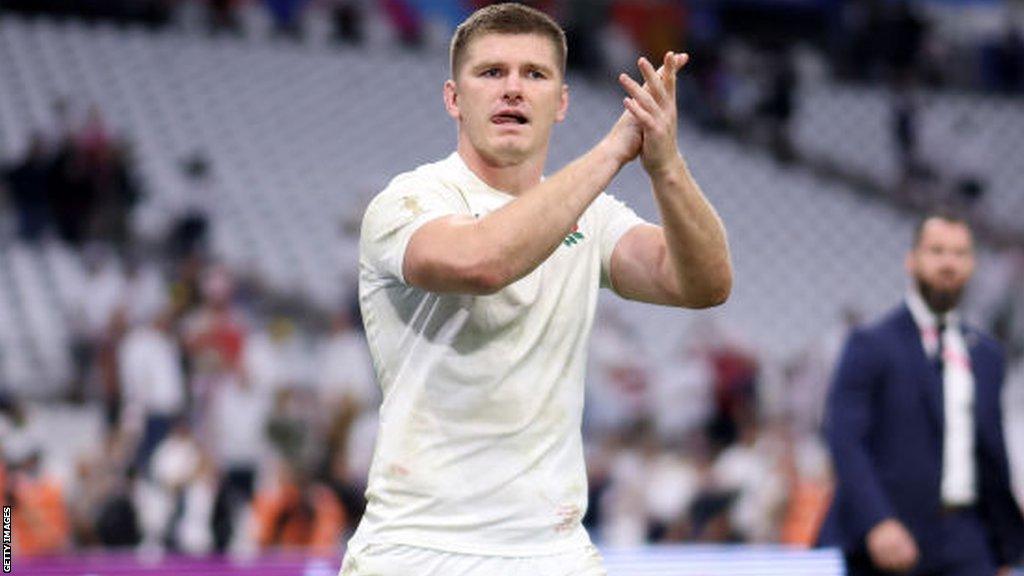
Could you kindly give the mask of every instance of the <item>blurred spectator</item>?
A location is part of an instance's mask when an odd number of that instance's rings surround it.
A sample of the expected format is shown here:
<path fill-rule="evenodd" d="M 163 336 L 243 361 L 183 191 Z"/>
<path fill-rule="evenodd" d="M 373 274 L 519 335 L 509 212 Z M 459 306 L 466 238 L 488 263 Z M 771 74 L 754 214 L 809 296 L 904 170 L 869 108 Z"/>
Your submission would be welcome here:
<path fill-rule="evenodd" d="M 814 545 L 831 500 L 833 488 L 828 452 L 820 439 L 816 434 L 787 438 L 782 457 L 782 473 L 788 486 L 788 494 L 778 536 L 779 543 L 807 548 Z"/>
<path fill-rule="evenodd" d="M 260 492 L 256 499 L 255 507 L 258 529 L 258 542 L 263 547 L 304 547 L 321 554 L 334 554 L 347 524 L 343 509 L 332 490 L 321 484 L 310 480 L 307 476 L 288 465 L 282 465 L 279 469 L 277 478 L 273 485 Z"/>
<path fill-rule="evenodd" d="M 1010 363 L 1024 359 L 1024 248 L 1018 247 L 1007 251 L 1006 257 L 1006 266 L 1009 271 L 1005 284 L 999 289 L 991 315 L 990 323 L 993 334 L 1005 346 Z"/>
<path fill-rule="evenodd" d="M 50 212 L 47 194 L 47 188 L 50 171 L 50 158 L 47 152 L 45 142 L 41 134 L 34 134 L 31 139 L 28 150 L 24 158 L 4 170 L 4 179 L 10 200 L 17 214 L 18 224 L 18 236 L 25 241 L 35 242 L 39 240 L 50 224 Z"/>
<path fill-rule="evenodd" d="M 947 197 L 932 198 L 932 202 L 951 204 L 971 211 L 985 194 L 988 185 L 986 168 L 990 163 L 989 139 L 982 126 L 969 110 L 955 115 L 936 117 L 926 133 L 929 138 L 922 142 L 922 152 L 929 164 L 935 167 L 937 176 Z"/>
<path fill-rule="evenodd" d="M 337 418 L 328 439 L 338 447 L 327 452 L 329 470 L 326 474 L 327 479 L 343 506 L 348 522 L 347 529 L 354 529 L 363 515 L 366 505 L 365 490 L 379 423 L 376 408 L 371 408 L 356 414 L 352 411 L 343 413 L 343 417 Z"/>
<path fill-rule="evenodd" d="M 301 14 L 306 5 L 309 0 L 264 0 L 265 6 L 271 17 L 273 23 L 274 31 L 279 36 L 297 39 L 301 38 L 302 33 L 301 20 Z"/>
<path fill-rule="evenodd" d="M 177 316 L 186 318 L 201 307 L 203 303 L 203 276 L 206 270 L 204 259 L 198 254 L 192 254 L 172 261 L 173 269 L 168 288 L 171 304 Z M 183 337 L 186 332 L 182 331 Z"/>
<path fill-rule="evenodd" d="M 677 352 L 667 361 L 658 363 L 652 398 L 652 413 L 656 431 L 662 441 L 674 443 L 698 430 L 702 430 L 711 417 L 713 409 L 713 395 L 714 371 L 706 352 L 699 343 L 700 335 L 691 333 L 678 347 Z"/>
<path fill-rule="evenodd" d="M 697 39 L 689 50 L 691 59 L 686 68 L 687 72 L 679 78 L 681 106 L 679 112 L 690 114 L 701 127 L 708 130 L 719 130 L 728 127 L 730 121 L 728 111 L 729 92 L 731 81 L 730 73 L 723 61 L 722 47 L 716 42 Z"/>
<path fill-rule="evenodd" d="M 247 345 L 249 323 L 245 314 L 234 302 L 234 278 L 223 265 L 213 265 L 199 272 L 201 279 L 202 305 L 186 315 L 181 324 L 181 334 L 189 377 L 191 408 L 188 415 L 195 435 L 206 449 L 211 449 L 214 436 L 216 399 L 222 388 L 230 386 L 234 380 L 248 374 L 244 362 L 244 356 Z"/>
<path fill-rule="evenodd" d="M 684 4 L 665 0 L 649 0 L 641 2 L 618 0 L 612 3 L 609 13 L 613 22 L 627 31 L 642 55 L 658 64 L 662 55 L 671 50 L 678 50 L 682 44 L 682 32 L 687 30 L 687 12 Z"/>
<path fill-rule="evenodd" d="M 35 451 L 7 472 L 13 512 L 12 525 L 18 527 L 13 533 L 15 551 L 26 556 L 58 553 L 64 551 L 71 543 L 70 537 L 71 533 L 68 513 L 65 507 L 63 491 L 58 480 L 44 473 L 42 466 L 42 453 Z"/>
<path fill-rule="evenodd" d="M 50 154 L 55 154 L 65 142 L 73 140 L 75 134 L 78 130 L 80 120 L 76 118 L 72 100 L 64 96 L 59 96 L 51 101 L 51 112 L 50 121 L 42 126 L 42 134 L 46 144 L 47 150 Z"/>
<path fill-rule="evenodd" d="M 75 468 L 75 475 L 69 486 L 67 498 L 76 543 L 83 548 L 99 546 L 115 548 L 135 546 L 141 542 L 142 534 L 133 494 L 136 478 L 136 470 L 129 466 L 130 456 L 128 443 L 122 433 L 105 433 L 95 452 L 90 451 L 78 458 Z"/>
<path fill-rule="evenodd" d="M 176 312 L 172 307 L 168 293 L 167 283 L 157 263 L 153 258 L 148 258 L 138 254 L 126 256 L 123 260 L 125 268 L 124 285 L 120 305 L 124 309 L 126 318 L 132 326 L 149 321 L 167 310 L 172 316 L 176 316 Z"/>
<path fill-rule="evenodd" d="M 74 134 L 74 145 L 83 156 L 86 163 L 94 167 L 100 165 L 107 160 L 107 156 L 110 152 L 114 143 L 113 138 L 106 124 L 102 112 L 98 106 L 92 105 L 89 109 L 83 124 Z"/>
<path fill-rule="evenodd" d="M 1024 509 L 1024 358 L 1018 357 L 1014 363 L 1009 365 L 1006 381 L 1006 389 L 1004 393 L 1005 409 L 1004 422 L 1008 455 L 1010 467 L 1010 477 L 1013 484 L 1012 488 L 1018 504 Z"/>
<path fill-rule="evenodd" d="M 890 78 L 904 77 L 915 72 L 922 47 L 929 30 L 927 23 L 918 13 L 909 0 L 897 0 L 886 5 L 885 18 L 880 32 L 881 36 L 872 40 L 880 42 L 882 49 L 882 58 Z"/>
<path fill-rule="evenodd" d="M 883 0 L 855 0 L 843 4 L 841 8 L 836 50 L 836 71 L 840 77 L 857 80 L 893 80 L 907 77 L 919 79 L 925 69 L 922 57 L 923 50 L 929 39 L 929 23 L 918 12 L 914 5 L 906 0 L 887 1 Z"/>
<path fill-rule="evenodd" d="M 45 181 L 43 198 L 53 221 L 59 238 L 76 247 L 81 246 L 92 239 L 106 241 L 121 249 L 125 248 L 129 239 L 127 222 L 129 214 L 141 195 L 132 173 L 130 149 L 128 143 L 114 138 L 107 127 L 99 107 L 91 106 L 84 122 L 79 127 L 71 120 L 67 100 L 59 99 L 54 103 L 55 119 L 47 137 L 53 140 L 48 165 L 37 173 L 40 181 Z"/>
<path fill-rule="evenodd" d="M 786 369 L 786 389 L 783 394 L 785 399 L 784 415 L 793 431 L 798 435 L 817 434 L 822 424 L 827 393 L 831 375 L 847 335 L 861 322 L 861 315 L 858 310 L 852 307 L 846 307 L 834 324 L 818 337 L 813 339 L 810 343 Z"/>
<path fill-rule="evenodd" d="M 124 309 L 119 307 L 115 310 L 108 328 L 100 340 L 96 343 L 94 373 L 99 386 L 99 391 L 104 407 L 108 427 L 116 427 L 121 420 L 123 405 L 123 394 L 119 364 L 120 343 L 129 328 Z M 73 400 L 80 401 L 83 399 L 73 396 Z"/>
<path fill-rule="evenodd" d="M 128 221 L 130 212 L 141 198 L 141 192 L 132 173 L 130 148 L 126 142 L 117 141 L 110 146 L 95 169 L 96 191 L 96 213 L 90 234 L 93 239 L 109 242 L 123 252 L 127 247 L 130 239 Z"/>
<path fill-rule="evenodd" d="M 646 540 L 650 542 L 671 541 L 678 541 L 686 537 L 685 524 L 688 510 L 695 500 L 703 484 L 699 467 L 689 453 L 691 447 L 679 444 L 674 449 L 670 446 L 651 444 L 648 448 L 644 490 L 645 498 L 645 506 L 649 520 Z M 679 449 L 684 446 L 686 450 Z"/>
<path fill-rule="evenodd" d="M 153 452 L 184 414 L 186 403 L 185 377 L 182 370 L 183 361 L 182 353 L 173 330 L 173 318 L 170 310 L 164 310 L 151 323 L 141 325 L 131 330 L 121 343 L 118 358 L 125 408 L 126 428 L 135 432 L 139 439 L 133 466 L 144 471 Z"/>
<path fill-rule="evenodd" d="M 644 351 L 639 348 L 639 340 L 631 328 L 613 307 L 605 307 L 597 316 L 591 339 L 589 361 L 585 420 L 588 432 L 598 435 L 621 433 L 637 425 L 649 415 L 651 408 L 651 393 L 647 374 L 643 366 Z"/>
<path fill-rule="evenodd" d="M 71 343 L 74 372 L 70 397 L 78 401 L 98 395 L 105 399 L 108 424 L 115 425 L 119 419 L 120 397 L 116 359 L 117 345 L 125 327 L 125 318 L 122 306 L 125 290 L 125 281 L 115 254 L 100 245 L 92 245 L 83 252 L 86 276 L 80 292 L 69 308 L 72 327 Z"/>
<path fill-rule="evenodd" d="M 325 436 L 324 475 L 332 485 L 354 527 L 361 515 L 366 504 L 363 495 L 376 431 L 376 411 L 380 396 L 371 365 L 369 351 L 362 333 L 355 330 L 347 311 L 339 310 L 333 315 L 331 330 L 317 350 L 317 396 L 321 427 Z"/>
<path fill-rule="evenodd" d="M 240 369 L 246 337 L 246 321 L 241 311 L 233 305 L 234 281 L 230 272 L 222 266 L 212 266 L 201 273 L 202 305 L 183 319 L 183 337 L 190 367 L 195 377 Z"/>
<path fill-rule="evenodd" d="M 919 153 L 920 102 L 917 95 L 913 79 L 906 75 L 895 82 L 891 99 L 891 132 L 900 170 L 900 183 L 897 189 L 906 194 L 917 179 L 925 175 L 926 169 L 921 160 Z"/>
<path fill-rule="evenodd" d="M 214 548 L 219 551 L 224 551 L 232 541 L 235 529 L 245 525 L 244 519 L 253 498 L 260 464 L 267 454 L 267 431 L 271 402 L 271 391 L 258 388 L 248 379 L 241 375 L 231 374 L 220 382 L 213 394 L 209 428 L 213 455 L 221 470 L 221 478 L 214 507 Z"/>
<path fill-rule="evenodd" d="M 731 492 L 715 489 L 701 493 L 689 510 L 692 526 L 691 531 L 687 539 L 699 543 L 739 543 L 739 537 L 731 525 L 729 511 L 734 501 L 736 495 Z"/>
<path fill-rule="evenodd" d="M 247 378 L 252 381 L 255 387 L 267 393 L 272 393 L 291 388 L 308 388 L 311 383 L 311 357 L 306 351 L 295 323 L 290 319 L 282 316 L 271 318 L 267 324 L 266 329 L 252 331 L 247 335 L 242 357 L 242 361 Z"/>
<path fill-rule="evenodd" d="M 6 462 L 13 464 L 26 460 L 39 450 L 39 440 L 31 425 L 31 410 L 26 406 L 25 402 L 0 390 L 0 451 Z"/>
<path fill-rule="evenodd" d="M 775 530 L 782 512 L 787 492 L 786 478 L 780 465 L 781 452 L 784 448 L 777 430 L 762 434 L 756 420 L 748 420 L 741 425 L 737 442 L 726 448 L 720 455 L 712 467 L 712 478 L 720 490 L 736 495 L 729 512 L 729 523 L 736 537 L 745 542 L 767 542 L 777 537 Z"/>
<path fill-rule="evenodd" d="M 761 100 L 757 106 L 756 113 L 767 129 L 769 146 L 777 161 L 786 162 L 793 160 L 794 151 L 791 139 L 790 123 L 795 111 L 795 95 L 798 85 L 798 79 L 790 52 L 786 49 L 781 49 L 769 57 L 767 87 Z"/>
<path fill-rule="evenodd" d="M 987 163 L 988 153 L 987 143 L 979 123 L 971 115 L 966 114 L 959 118 L 954 126 L 955 133 L 952 138 L 952 142 L 956 147 L 956 153 L 948 159 L 952 165 L 952 171 L 951 175 L 955 192 L 959 196 L 958 201 L 972 208 L 984 195 L 988 186 L 985 167 Z"/>
<path fill-rule="evenodd" d="M 87 2 L 80 2 L 61 0 L 4 0 L 3 10 L 28 14 L 50 14 L 58 16 L 75 16 L 89 20 L 101 19 L 125 22 L 140 22 L 155 26 L 166 24 L 172 2 L 165 0 L 91 0 Z"/>
<path fill-rule="evenodd" d="M 600 2 L 569 0 L 566 8 L 567 14 L 562 20 L 567 42 L 567 65 L 569 69 L 576 70 L 590 77 L 595 77 L 604 70 L 604 59 L 598 39 L 600 31 L 607 19 L 607 2 Z"/>
<path fill-rule="evenodd" d="M 110 548 L 126 548 L 136 546 L 142 542 L 142 533 L 136 505 L 132 497 L 136 479 L 136 470 L 129 468 L 125 474 L 114 479 L 116 483 L 106 495 L 95 514 L 95 528 L 97 543 L 102 546 Z"/>
<path fill-rule="evenodd" d="M 726 335 L 723 329 L 713 324 L 709 324 L 703 331 L 708 357 L 714 371 L 714 411 L 709 426 L 709 436 L 715 448 L 727 446 L 737 441 L 742 426 L 746 424 L 755 416 L 758 369 L 757 361 L 751 353 L 733 337 Z"/>
<path fill-rule="evenodd" d="M 882 17 L 883 4 L 882 0 L 852 0 L 842 4 L 840 9 L 839 32 L 836 36 L 837 44 L 834 48 L 836 52 L 836 72 L 842 78 L 865 80 L 873 75 L 877 60 L 876 40 L 882 25 Z"/>
<path fill-rule="evenodd" d="M 381 0 L 380 5 L 394 30 L 400 43 L 405 47 L 416 48 L 422 45 L 424 38 L 424 25 L 421 13 L 414 8 L 408 0 Z"/>
<path fill-rule="evenodd" d="M 380 395 L 372 368 L 370 354 L 363 335 L 354 326 L 347 310 L 337 310 L 332 318 L 330 332 L 323 341 L 318 352 L 318 369 L 317 380 L 319 397 L 325 409 L 331 412 L 343 402 L 347 400 L 354 403 L 359 411 L 375 408 Z"/>
<path fill-rule="evenodd" d="M 328 4 L 333 27 L 333 37 L 337 42 L 345 44 L 360 45 L 365 41 L 365 7 L 360 0 L 329 0 Z"/>
<path fill-rule="evenodd" d="M 49 193 L 49 203 L 52 209 L 59 237 L 66 242 L 74 246 L 80 246 L 85 242 L 89 224 L 93 219 L 96 201 L 95 183 L 91 176 L 89 160 L 73 140 L 67 140 L 61 144 L 53 161 L 48 187 Z"/>
<path fill-rule="evenodd" d="M 207 19 L 209 31 L 213 34 L 224 32 L 236 34 L 241 32 L 241 27 L 237 12 L 240 4 L 239 0 L 206 0 L 208 17 Z"/>
<path fill-rule="evenodd" d="M 181 258 L 206 255 L 210 225 L 209 221 L 210 213 L 209 204 L 214 193 L 209 159 L 203 154 L 198 152 L 182 162 L 181 168 L 187 181 L 180 191 L 180 196 L 171 208 L 174 216 L 168 240 L 170 253 L 174 257 Z"/>
<path fill-rule="evenodd" d="M 196 472 L 184 489 L 175 517 L 175 525 L 171 534 L 170 549 L 183 551 L 190 554 L 206 554 L 214 551 L 214 523 L 215 501 L 219 484 L 216 466 L 208 454 L 202 452 Z"/>
<path fill-rule="evenodd" d="M 642 441 L 651 440 L 650 436 L 644 437 L 644 432 L 638 426 L 624 444 L 616 447 L 609 456 L 607 485 L 600 497 L 599 506 L 601 510 L 600 541 L 607 546 L 616 547 L 628 547 L 643 544 L 646 540 L 648 533 L 648 521 L 645 491 L 646 464 Z"/>
<path fill-rule="evenodd" d="M 314 463 L 322 446 L 314 442 L 316 430 L 312 426 L 308 415 L 315 413 L 316 397 L 307 390 L 298 388 L 286 388 L 276 392 L 268 426 L 268 434 L 272 445 L 278 456 L 297 470 L 310 470 Z"/>
<path fill-rule="evenodd" d="M 1007 23 L 1004 31 L 991 50 L 992 86 L 996 91 L 1007 94 L 1018 94 L 1024 91 L 1024 39 L 1018 26 L 1013 23 Z"/>
<path fill-rule="evenodd" d="M 216 479 L 212 463 L 202 450 L 187 424 L 180 420 L 171 433 L 156 449 L 150 462 L 150 472 L 153 482 L 144 498 L 144 515 L 148 515 L 147 537 L 151 544 L 171 549 L 197 553 L 210 551 L 213 545 L 212 522 L 214 498 L 216 491 Z"/>

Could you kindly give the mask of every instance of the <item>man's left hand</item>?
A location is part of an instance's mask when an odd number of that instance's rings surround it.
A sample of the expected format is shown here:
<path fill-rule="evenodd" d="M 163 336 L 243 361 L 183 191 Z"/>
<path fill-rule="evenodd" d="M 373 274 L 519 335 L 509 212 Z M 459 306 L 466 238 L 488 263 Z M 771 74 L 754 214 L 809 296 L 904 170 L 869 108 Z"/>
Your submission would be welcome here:
<path fill-rule="evenodd" d="M 646 83 L 643 87 L 624 72 L 618 77 L 629 96 L 624 99 L 625 106 L 643 129 L 643 142 L 641 152 L 641 160 L 645 169 L 652 178 L 674 170 L 681 158 L 678 148 L 677 139 L 678 129 L 676 95 L 676 74 L 689 60 L 688 54 L 665 53 L 663 68 L 659 72 L 646 58 L 640 57 L 638 65 Z"/>

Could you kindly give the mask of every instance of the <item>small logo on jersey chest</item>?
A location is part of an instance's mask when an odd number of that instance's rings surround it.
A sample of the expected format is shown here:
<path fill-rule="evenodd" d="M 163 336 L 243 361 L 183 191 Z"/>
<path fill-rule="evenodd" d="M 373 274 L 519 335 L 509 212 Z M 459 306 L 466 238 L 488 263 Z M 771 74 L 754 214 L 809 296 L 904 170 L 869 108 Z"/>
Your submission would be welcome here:
<path fill-rule="evenodd" d="M 425 212 L 419 203 L 417 196 L 404 196 L 402 199 L 402 206 L 411 216 L 416 217 Z"/>
<path fill-rule="evenodd" d="M 579 231 L 579 227 L 578 222 L 573 228 L 571 232 L 567 235 L 563 241 L 563 245 L 568 247 L 572 246 L 576 244 L 584 239 L 584 234 Z"/>

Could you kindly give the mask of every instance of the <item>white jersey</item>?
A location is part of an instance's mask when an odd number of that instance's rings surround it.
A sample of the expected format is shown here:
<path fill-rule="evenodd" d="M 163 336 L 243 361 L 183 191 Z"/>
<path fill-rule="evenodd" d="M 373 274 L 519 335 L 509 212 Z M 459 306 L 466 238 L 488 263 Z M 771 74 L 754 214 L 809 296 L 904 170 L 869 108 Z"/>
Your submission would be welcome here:
<path fill-rule="evenodd" d="M 451 214 L 487 215 L 515 198 L 485 185 L 455 154 L 396 177 L 367 207 L 361 231 L 359 293 L 366 333 L 383 396 L 378 437 L 368 481 L 367 508 L 352 543 L 403 544 L 470 554 L 526 556 L 556 553 L 590 543 L 580 521 L 586 509 L 587 490 L 581 431 L 587 344 L 600 287 L 607 286 L 612 250 L 621 236 L 641 220 L 629 207 L 602 193 L 581 216 L 577 227 L 547 259 L 528 275 L 490 296 L 430 293 L 406 284 L 401 270 L 409 238 L 425 222 Z"/>

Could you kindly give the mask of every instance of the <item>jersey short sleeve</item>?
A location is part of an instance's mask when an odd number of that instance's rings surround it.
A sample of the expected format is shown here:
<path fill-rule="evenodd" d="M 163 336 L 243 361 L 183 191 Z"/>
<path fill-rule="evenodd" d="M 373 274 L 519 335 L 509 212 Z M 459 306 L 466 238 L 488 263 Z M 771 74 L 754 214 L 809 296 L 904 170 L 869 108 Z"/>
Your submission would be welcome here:
<path fill-rule="evenodd" d="M 394 181 L 382 192 L 372 200 L 364 215 L 361 234 L 361 265 L 369 266 L 383 278 L 392 278 L 405 283 L 402 269 L 405 251 L 412 236 L 422 225 L 437 218 L 461 212 L 458 205 L 449 201 L 444 188 L 417 178 L 408 178 Z"/>
<path fill-rule="evenodd" d="M 613 252 L 618 242 L 624 234 L 636 225 L 647 223 L 628 206 L 613 196 L 603 193 L 594 201 L 600 221 L 599 239 L 601 260 L 601 286 L 605 288 L 611 288 L 611 260 Z"/>

